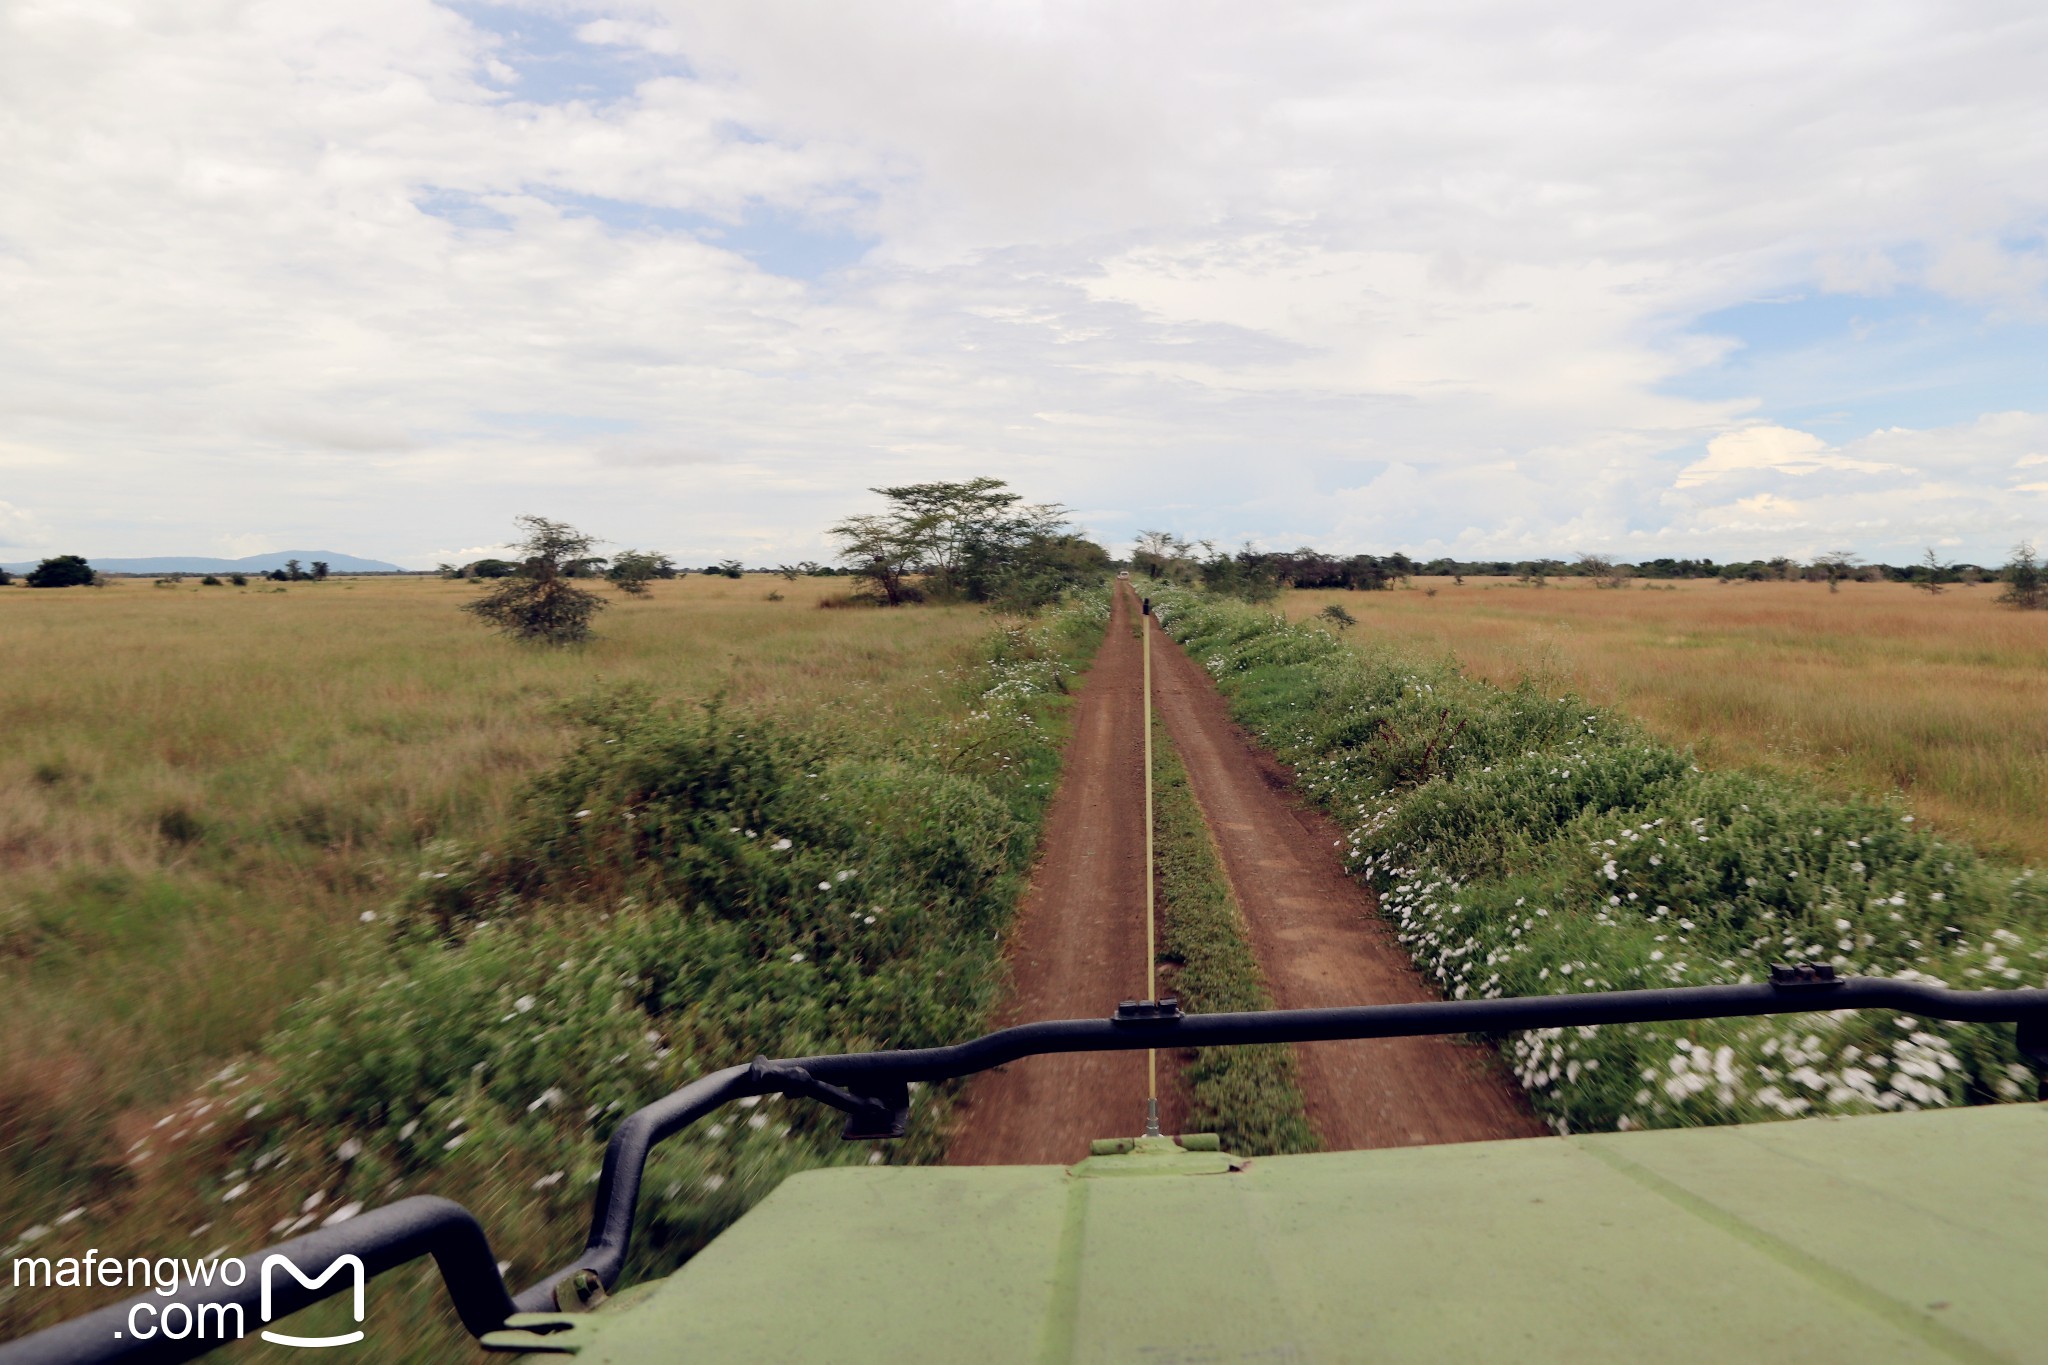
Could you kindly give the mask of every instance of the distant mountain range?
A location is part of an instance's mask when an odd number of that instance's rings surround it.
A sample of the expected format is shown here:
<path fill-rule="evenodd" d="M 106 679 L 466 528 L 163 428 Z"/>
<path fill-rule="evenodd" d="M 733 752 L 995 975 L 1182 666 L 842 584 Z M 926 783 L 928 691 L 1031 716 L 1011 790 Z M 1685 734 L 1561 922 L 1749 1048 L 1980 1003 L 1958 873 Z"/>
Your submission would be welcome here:
<path fill-rule="evenodd" d="M 105 573 L 128 574 L 196 573 L 201 574 L 261 573 L 286 568 L 286 560 L 297 559 L 308 571 L 315 560 L 327 562 L 330 572 L 338 574 L 357 573 L 404 572 L 399 566 L 387 562 L 361 558 L 326 550 L 286 550 L 234 559 L 188 556 L 104 559 L 87 557 L 93 568 Z M 0 566 L 14 572 L 25 572 L 35 567 L 35 561 Z"/>

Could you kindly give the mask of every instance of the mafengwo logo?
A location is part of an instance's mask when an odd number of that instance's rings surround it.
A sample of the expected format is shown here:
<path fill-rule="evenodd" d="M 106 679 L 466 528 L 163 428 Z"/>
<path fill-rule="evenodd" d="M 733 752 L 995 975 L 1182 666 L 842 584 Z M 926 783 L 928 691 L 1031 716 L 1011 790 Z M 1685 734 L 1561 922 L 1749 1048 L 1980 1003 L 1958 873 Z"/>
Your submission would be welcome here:
<path fill-rule="evenodd" d="M 317 1291 L 336 1275 L 346 1270 L 353 1274 L 352 1303 L 354 1320 L 359 1324 L 365 1320 L 365 1266 L 355 1254 L 346 1254 L 338 1258 L 316 1277 L 308 1279 L 288 1257 L 273 1253 L 264 1259 L 260 1272 L 260 1309 L 263 1322 L 272 1321 L 272 1296 L 273 1270 L 282 1267 L 305 1289 Z M 365 1333 L 361 1328 L 345 1334 L 322 1337 L 304 1337 L 273 1331 L 266 1327 L 260 1333 L 262 1339 L 280 1345 L 307 1348 L 321 1348 L 348 1345 L 363 1340 Z"/>

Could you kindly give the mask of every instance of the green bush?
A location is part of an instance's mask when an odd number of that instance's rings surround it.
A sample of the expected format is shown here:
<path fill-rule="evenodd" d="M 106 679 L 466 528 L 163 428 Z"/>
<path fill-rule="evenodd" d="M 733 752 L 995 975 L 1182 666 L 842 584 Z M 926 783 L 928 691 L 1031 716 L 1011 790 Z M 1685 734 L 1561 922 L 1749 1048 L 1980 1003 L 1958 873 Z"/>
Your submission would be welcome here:
<path fill-rule="evenodd" d="M 61 555 L 44 559 L 25 576 L 25 583 L 32 588 L 55 588 L 92 585 L 98 581 L 98 577 L 85 558 L 77 555 Z"/>
<path fill-rule="evenodd" d="M 1296 767 L 1308 792 L 1351 827 L 1348 856 L 1421 968 L 1453 999 L 1762 980 L 1773 961 L 1828 962 L 1843 971 L 1977 988 L 2048 984 L 2048 889 L 2033 870 L 2004 866 L 1920 830 L 1896 802 L 1831 800 L 1792 778 L 1702 770 L 1622 717 L 1530 687 L 1497 688 L 1463 676 L 1449 661 L 1418 659 L 1375 644 L 1349 649 L 1328 630 L 1184 590 L 1162 588 L 1156 605 L 1166 626 L 1217 677 L 1239 718 Z M 2005 1027 L 1831 1013 L 1787 1018 L 1539 1031 L 1503 1039 L 1504 1050 L 1539 1110 L 1559 1129 L 1626 1128 L 1912 1108 L 2025 1097 L 2033 1085 Z"/>
<path fill-rule="evenodd" d="M 341 1208 L 433 1191 L 477 1210 L 518 1281 L 568 1259 L 578 1245 L 603 1147 L 620 1118 L 697 1076 L 753 1057 L 949 1043 L 981 1032 L 1000 977 L 1000 941 L 1025 876 L 1058 765 L 1058 727 L 1066 677 L 1101 637 L 1107 595 L 1097 594 L 993 637 L 984 666 L 939 684 L 953 699 L 949 715 L 861 730 L 704 708 L 670 711 L 629 690 L 599 694 L 577 708 L 587 735 L 572 753 L 533 783 L 517 826 L 491 850 L 431 847 L 404 902 L 370 921 L 357 965 L 303 1002 L 252 1067 L 217 1077 L 221 1138 L 243 1164 L 199 1185 L 254 1188 L 217 1197 L 285 1202 L 281 1236 Z M 765 1099 L 719 1116 L 662 1148 L 648 1170 L 631 1274 L 670 1268 L 794 1170 L 826 1163 L 931 1159 L 942 1151 L 946 1102 L 925 1092 L 909 1140 L 891 1149 L 838 1142 L 839 1115 L 810 1104 Z"/>

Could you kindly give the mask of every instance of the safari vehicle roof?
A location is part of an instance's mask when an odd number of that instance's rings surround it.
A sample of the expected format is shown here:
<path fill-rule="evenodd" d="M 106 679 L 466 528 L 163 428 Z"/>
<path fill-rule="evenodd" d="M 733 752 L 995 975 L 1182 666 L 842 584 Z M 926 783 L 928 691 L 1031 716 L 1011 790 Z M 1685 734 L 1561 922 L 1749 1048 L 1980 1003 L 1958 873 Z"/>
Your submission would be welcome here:
<path fill-rule="evenodd" d="M 838 1168 L 796 1175 L 678 1272 L 577 1315 L 521 1315 L 513 1324 L 561 1331 L 493 1333 L 491 1343 L 573 1352 L 581 1365 L 718 1360 L 949 1361 L 1515 1360 L 1524 1362 L 2048 1359 L 2048 1105 L 2028 1104 L 1921 1113 L 1242 1160 L 1154 1139 L 1068 1167 Z"/>

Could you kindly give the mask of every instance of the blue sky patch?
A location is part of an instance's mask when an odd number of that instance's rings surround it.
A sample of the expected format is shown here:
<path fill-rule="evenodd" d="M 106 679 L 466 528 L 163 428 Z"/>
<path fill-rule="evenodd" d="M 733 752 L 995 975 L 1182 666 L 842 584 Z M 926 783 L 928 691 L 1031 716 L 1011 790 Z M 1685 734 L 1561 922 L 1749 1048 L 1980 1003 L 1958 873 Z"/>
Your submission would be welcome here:
<path fill-rule="evenodd" d="M 691 77 L 694 73 L 684 58 L 653 53 L 636 46 L 585 42 L 576 35 L 582 25 L 603 16 L 592 12 L 564 18 L 507 5 L 470 2 L 448 5 L 477 28 L 499 39 L 493 55 L 518 73 L 518 79 L 502 87 L 514 98 L 534 104 L 608 104 L 631 97 L 640 83 L 664 76 Z"/>
<path fill-rule="evenodd" d="M 706 214 L 550 189 L 530 191 L 572 215 L 591 217 L 613 229 L 626 232 L 685 232 L 713 246 L 739 254 L 769 273 L 809 281 L 857 263 L 879 238 L 790 209 L 760 204 L 750 205 L 737 222 L 728 222 Z"/>
<path fill-rule="evenodd" d="M 2040 358 L 2048 344 L 2048 323 L 1993 319 L 1985 309 L 1923 290 L 1905 289 L 1884 297 L 1806 293 L 1741 304 L 1701 316 L 1687 331 L 1735 339 L 1741 344 L 1717 364 L 1702 367 L 1662 387 L 1673 395 L 1709 400 L 1743 396 L 1760 400 L 1760 416 L 1840 442 L 1892 425 L 1920 429 L 1966 423 L 1986 412 L 2039 407 L 2044 386 Z"/>
<path fill-rule="evenodd" d="M 476 230 L 504 230 L 512 227 L 512 220 L 505 214 L 485 203 L 474 193 L 438 187 L 430 187 L 415 195 L 412 202 L 421 212 L 443 219 L 459 227 Z"/>

